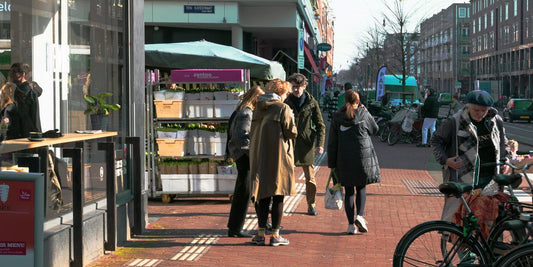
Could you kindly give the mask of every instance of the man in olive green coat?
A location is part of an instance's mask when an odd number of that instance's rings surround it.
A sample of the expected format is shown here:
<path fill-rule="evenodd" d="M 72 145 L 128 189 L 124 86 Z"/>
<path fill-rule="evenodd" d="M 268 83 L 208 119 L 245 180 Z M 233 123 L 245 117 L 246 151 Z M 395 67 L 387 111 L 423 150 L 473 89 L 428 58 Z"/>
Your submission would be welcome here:
<path fill-rule="evenodd" d="M 315 206 L 316 184 L 313 164 L 315 160 L 315 139 L 316 141 L 316 154 L 319 155 L 324 152 L 325 127 L 319 105 L 312 95 L 306 91 L 307 79 L 303 74 L 295 73 L 287 79 L 292 85 L 292 93 L 284 102 L 290 106 L 294 113 L 298 134 L 295 144 L 294 156 L 295 166 L 301 166 L 305 175 L 306 183 L 306 196 L 308 207 L 308 214 L 316 216 L 318 214 Z"/>

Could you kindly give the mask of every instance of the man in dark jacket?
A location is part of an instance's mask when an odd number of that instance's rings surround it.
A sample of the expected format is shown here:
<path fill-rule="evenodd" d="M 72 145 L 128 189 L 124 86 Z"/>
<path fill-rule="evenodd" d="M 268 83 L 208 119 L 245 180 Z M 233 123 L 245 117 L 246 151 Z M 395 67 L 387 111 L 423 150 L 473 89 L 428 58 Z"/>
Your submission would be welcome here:
<path fill-rule="evenodd" d="M 20 116 L 22 120 L 22 123 L 19 135 L 23 137 L 28 137 L 30 132 L 41 132 L 41 127 L 38 97 L 35 92 L 30 83 L 26 78 L 26 74 L 22 63 L 14 63 L 11 67 L 10 72 L 11 80 L 18 86 L 14 93 L 14 98 L 15 104 L 20 112 Z"/>
<path fill-rule="evenodd" d="M 422 107 L 421 111 L 424 118 L 422 130 L 422 138 L 421 143 L 416 146 L 423 147 L 429 147 L 428 140 L 428 129 L 430 132 L 430 138 L 435 131 L 436 127 L 436 121 L 438 116 L 439 110 L 439 104 L 436 95 L 429 87 L 426 91 L 426 98 Z"/>
<path fill-rule="evenodd" d="M 315 138 L 317 143 L 316 154 L 321 155 L 324 151 L 325 127 L 319 105 L 312 95 L 305 90 L 307 85 L 307 79 L 303 74 L 295 73 L 287 79 L 292 85 L 292 93 L 284 102 L 290 106 L 294 113 L 298 134 L 295 145 L 294 156 L 295 166 L 301 166 L 303 170 L 306 180 L 306 197 L 308 205 L 308 214 L 317 216 L 316 206 L 315 208 L 316 184 L 313 167 L 315 152 Z"/>

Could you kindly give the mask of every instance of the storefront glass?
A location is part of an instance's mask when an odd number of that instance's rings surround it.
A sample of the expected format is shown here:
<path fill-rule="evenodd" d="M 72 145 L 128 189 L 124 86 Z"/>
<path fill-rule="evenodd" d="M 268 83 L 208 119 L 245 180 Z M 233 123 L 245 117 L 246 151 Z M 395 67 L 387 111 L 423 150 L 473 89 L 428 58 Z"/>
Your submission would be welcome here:
<path fill-rule="evenodd" d="M 0 0 L 0 74 L 0 80 L 2 84 L 6 82 L 11 64 L 17 62 L 29 63 L 31 70 L 31 79 L 39 84 L 44 90 L 39 98 L 42 131 L 57 129 L 64 133 L 70 133 L 77 130 L 96 129 L 119 132 L 119 137 L 115 139 L 118 159 L 123 158 L 124 138 L 119 138 L 127 135 L 127 122 L 128 106 L 122 103 L 127 103 L 128 93 L 125 87 L 127 76 L 126 59 L 127 29 L 125 0 Z M 104 153 L 98 150 L 96 141 L 84 143 L 85 202 L 89 203 L 105 198 L 105 166 Z M 97 96 L 104 93 L 109 93 L 110 97 L 103 97 L 108 104 L 118 104 L 122 107 L 118 111 L 110 110 L 108 116 L 91 116 L 85 112 L 88 106 L 84 98 L 85 95 Z M 69 191 L 70 175 L 69 159 L 65 159 L 67 176 L 60 178 L 64 191 L 64 206 L 60 212 L 67 212 L 71 196 Z M 130 184 L 120 170 L 117 179 L 120 193 L 130 189 Z M 103 117 L 103 126 L 97 126 L 92 117 Z M 59 158 L 61 152 L 57 150 Z"/>

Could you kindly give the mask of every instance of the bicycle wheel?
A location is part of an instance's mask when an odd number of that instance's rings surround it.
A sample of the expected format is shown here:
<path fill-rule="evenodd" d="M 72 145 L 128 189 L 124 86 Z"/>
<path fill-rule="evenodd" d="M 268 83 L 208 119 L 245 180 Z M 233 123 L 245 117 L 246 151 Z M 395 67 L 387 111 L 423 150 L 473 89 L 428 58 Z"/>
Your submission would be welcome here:
<path fill-rule="evenodd" d="M 484 250 L 482 244 L 477 240 L 473 238 L 466 239 L 463 235 L 463 231 L 462 227 L 446 221 L 430 221 L 414 227 L 404 235 L 396 247 L 393 259 L 393 267 L 412 266 L 455 266 L 475 264 L 477 265 L 490 263 L 490 259 Z"/>
<path fill-rule="evenodd" d="M 384 126 L 380 128 L 378 132 L 379 140 L 383 142 L 385 142 L 386 141 L 389 134 L 390 128 L 390 126 L 388 125 L 384 125 Z"/>
<path fill-rule="evenodd" d="M 496 261 L 494 266 L 499 267 L 528 267 L 533 266 L 533 243 L 529 243 L 518 247 Z"/>
<path fill-rule="evenodd" d="M 397 143 L 400 139 L 402 135 L 402 134 L 401 130 L 397 130 L 391 129 L 387 138 L 387 142 L 389 145 L 393 145 Z"/>
<path fill-rule="evenodd" d="M 502 222 L 497 224 L 490 232 L 488 240 L 489 248 L 494 254 L 497 257 L 504 255 L 511 250 L 516 247 L 522 244 L 527 243 L 528 239 L 527 229 L 525 223 L 519 220 L 503 220 Z"/>

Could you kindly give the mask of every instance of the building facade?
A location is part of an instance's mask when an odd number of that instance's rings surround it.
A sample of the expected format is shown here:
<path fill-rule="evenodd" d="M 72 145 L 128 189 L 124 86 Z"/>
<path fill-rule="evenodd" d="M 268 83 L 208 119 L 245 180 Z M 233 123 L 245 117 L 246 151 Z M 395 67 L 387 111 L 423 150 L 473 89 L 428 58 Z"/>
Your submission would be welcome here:
<path fill-rule="evenodd" d="M 323 42 L 322 32 L 326 32 L 328 38 L 332 38 L 331 19 L 328 12 L 323 13 L 324 8 L 329 8 L 325 1 L 317 0 L 264 1 L 256 0 L 241 0 L 233 2 L 221 1 L 202 2 L 182 1 L 163 1 L 147 0 L 145 4 L 145 19 L 146 43 L 167 43 L 193 41 L 204 39 L 208 41 L 231 46 L 267 59 L 278 61 L 284 66 L 287 75 L 297 72 L 307 75 L 310 81 L 309 91 L 316 95 L 322 78 L 322 72 L 319 68 L 319 56 L 316 45 Z M 299 62 L 303 64 L 303 68 L 299 69 Z"/>
<path fill-rule="evenodd" d="M 9 71 L 12 64 L 18 62 L 27 63 L 31 69 L 26 71 L 26 79 L 36 81 L 43 90 L 39 97 L 42 132 L 57 129 L 64 134 L 93 128 L 89 115 L 84 114 L 87 104 L 84 100 L 84 95 L 113 94 L 106 101 L 122 105 L 120 109 L 109 114 L 108 131 L 118 132 L 118 137 L 114 139 L 116 162 L 105 162 L 104 151 L 99 151 L 96 142 L 77 142 L 76 147 L 82 149 L 83 153 L 85 187 L 79 192 L 83 200 L 83 256 L 73 256 L 73 220 L 72 206 L 74 193 L 72 187 L 72 159 L 64 156 L 62 148 L 49 146 L 45 149 L 54 150 L 57 157 L 62 159 L 65 173 L 58 174 L 62 188 L 62 205 L 53 207 L 47 206 L 49 195 L 41 201 L 45 207 L 44 229 L 44 258 L 38 263 L 44 266 L 81 266 L 103 254 L 106 237 L 106 184 L 105 179 L 109 164 L 116 171 L 117 195 L 117 208 L 117 221 L 115 232 L 118 242 L 125 241 L 130 234 L 133 214 L 132 203 L 132 166 L 128 160 L 125 137 L 138 136 L 144 143 L 144 41 L 143 0 L 106 0 L 8 0 L 0 2 L 0 85 L 4 85 L 10 78 Z M 141 165 L 144 166 L 144 148 L 140 149 Z M 50 182 L 47 178 L 45 192 L 50 189 Z M 135 212 L 144 213 L 144 208 Z"/>
<path fill-rule="evenodd" d="M 533 26 L 533 12 L 532 8 L 533 1 L 529 0 L 471 0 L 472 18 L 472 36 L 471 40 L 472 50 L 471 58 L 472 76 L 476 86 L 482 89 L 490 89 L 493 96 L 522 97 L 532 98 L 533 75 L 533 38 L 532 34 Z"/>
<path fill-rule="evenodd" d="M 419 70 L 420 68 L 419 84 L 425 88 L 432 88 L 439 92 L 445 92 L 453 94 L 465 93 L 472 88 L 469 60 L 470 52 L 470 4 L 453 4 L 420 24 L 420 32 L 419 53 L 420 57 Z"/>

